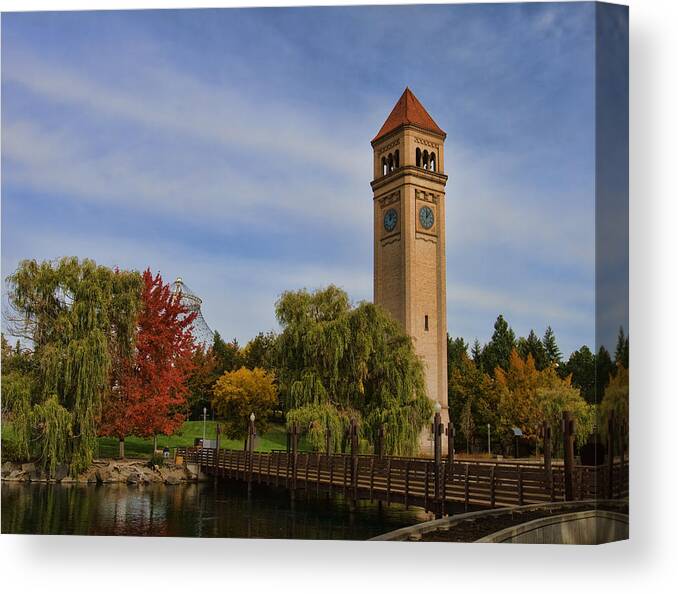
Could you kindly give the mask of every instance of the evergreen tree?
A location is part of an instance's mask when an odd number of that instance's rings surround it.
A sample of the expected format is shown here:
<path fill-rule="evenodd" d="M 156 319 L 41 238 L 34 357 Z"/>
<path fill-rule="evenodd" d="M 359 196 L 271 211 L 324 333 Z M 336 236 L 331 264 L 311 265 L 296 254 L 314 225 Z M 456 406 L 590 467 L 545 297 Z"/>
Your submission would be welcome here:
<path fill-rule="evenodd" d="M 487 372 L 492 374 L 497 367 L 506 370 L 508 367 L 511 353 L 516 346 L 515 333 L 500 313 L 494 325 L 494 331 L 490 342 L 483 348 L 482 355 L 483 369 Z"/>
<path fill-rule="evenodd" d="M 555 334 L 550 325 L 546 329 L 542 342 L 546 356 L 546 364 L 547 366 L 560 364 L 562 359 L 562 354 L 557 344 Z"/>
<path fill-rule="evenodd" d="M 615 366 L 611 358 L 609 353 L 605 347 L 601 346 L 596 357 L 596 387 L 595 391 L 596 397 L 596 403 L 600 403 L 604 395 L 607 386 L 615 370 Z"/>
<path fill-rule="evenodd" d="M 482 348 L 478 339 L 475 338 L 473 345 L 471 349 L 471 358 L 478 368 L 482 370 L 483 369 L 482 358 Z"/>
<path fill-rule="evenodd" d="M 250 369 L 260 368 L 267 370 L 273 370 L 275 354 L 276 334 L 273 332 L 259 332 L 242 350 L 243 365 Z"/>
<path fill-rule="evenodd" d="M 628 337 L 625 337 L 623 326 L 620 326 L 615 353 L 615 364 L 623 366 L 627 370 L 629 366 L 629 341 Z"/>
<path fill-rule="evenodd" d="M 462 363 L 462 361 L 468 358 L 468 344 L 460 337 L 453 339 L 447 334 L 447 351 L 448 373 L 448 378 L 453 370 L 459 367 Z"/>
<path fill-rule="evenodd" d="M 533 329 L 530 332 L 527 338 L 520 338 L 518 341 L 517 348 L 518 352 L 523 359 L 527 359 L 527 355 L 532 355 L 535 363 L 536 369 L 540 371 L 547 367 L 546 358 L 546 350 L 541 340 L 537 336 Z"/>
<path fill-rule="evenodd" d="M 573 352 L 566 364 L 562 366 L 564 376 L 571 375 L 572 386 L 579 388 L 584 399 L 590 404 L 596 402 L 596 357 L 585 344 L 578 350 Z"/>
<path fill-rule="evenodd" d="M 217 362 L 216 373 L 219 378 L 224 372 L 236 370 L 243 366 L 244 362 L 241 350 L 236 339 L 231 342 L 227 343 L 222 339 L 218 331 L 214 332 L 214 340 L 212 350 Z"/>

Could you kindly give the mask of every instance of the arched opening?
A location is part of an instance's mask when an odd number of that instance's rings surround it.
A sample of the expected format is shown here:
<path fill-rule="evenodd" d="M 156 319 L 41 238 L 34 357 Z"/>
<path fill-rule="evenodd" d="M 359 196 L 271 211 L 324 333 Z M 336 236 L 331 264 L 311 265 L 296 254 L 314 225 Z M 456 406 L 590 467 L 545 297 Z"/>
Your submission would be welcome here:
<path fill-rule="evenodd" d="M 382 157 L 382 175 L 384 175 L 384 176 L 388 173 L 388 169 L 387 162 L 385 157 Z"/>
<path fill-rule="evenodd" d="M 421 151 L 418 147 L 416 150 L 416 165 L 417 167 L 421 167 Z"/>
<path fill-rule="evenodd" d="M 424 170 L 429 168 L 429 155 L 427 150 L 426 149 L 423 153 L 422 161 Z"/>
<path fill-rule="evenodd" d="M 394 166 L 393 155 L 390 153 L 388 156 L 388 171 L 391 172 L 394 170 Z"/>
<path fill-rule="evenodd" d="M 432 171 L 436 171 L 436 157 L 434 152 L 431 152 L 430 155 L 430 170 Z"/>
<path fill-rule="evenodd" d="M 399 150 L 396 150 L 394 156 L 394 164 L 396 169 L 399 168 Z"/>

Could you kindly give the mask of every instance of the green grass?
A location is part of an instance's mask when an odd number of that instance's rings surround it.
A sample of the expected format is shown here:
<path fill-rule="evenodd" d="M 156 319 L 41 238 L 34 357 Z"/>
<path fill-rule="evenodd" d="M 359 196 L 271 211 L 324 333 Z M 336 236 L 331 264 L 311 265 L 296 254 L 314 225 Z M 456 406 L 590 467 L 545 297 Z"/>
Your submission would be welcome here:
<path fill-rule="evenodd" d="M 158 448 L 169 447 L 193 446 L 195 438 L 203 438 L 203 421 L 186 421 L 174 435 L 168 436 L 158 435 Z M 268 430 L 263 436 L 259 436 L 255 442 L 255 449 L 259 451 L 267 451 L 286 448 L 286 434 L 284 426 L 280 424 L 270 424 Z M 150 458 L 152 454 L 153 444 L 152 438 L 142 438 L 132 436 L 125 438 L 125 456 L 132 458 Z M 106 437 L 98 438 L 99 450 L 95 455 L 102 458 L 114 458 L 118 456 L 118 438 Z M 243 449 L 244 440 L 233 440 L 227 439 L 222 436 L 221 443 L 223 448 L 236 449 Z M 216 439 L 216 421 L 206 421 L 205 426 L 205 438 L 210 439 Z M 304 449 L 306 440 L 300 439 L 300 449 Z"/>

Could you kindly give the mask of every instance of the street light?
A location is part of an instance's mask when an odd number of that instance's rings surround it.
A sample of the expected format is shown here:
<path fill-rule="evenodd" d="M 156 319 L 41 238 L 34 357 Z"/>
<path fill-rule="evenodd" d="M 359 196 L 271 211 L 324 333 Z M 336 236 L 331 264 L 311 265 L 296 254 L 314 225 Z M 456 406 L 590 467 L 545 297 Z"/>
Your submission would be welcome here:
<path fill-rule="evenodd" d="M 254 422 L 256 417 L 255 418 L 255 414 L 252 412 L 249 417 L 251 422 Z"/>
<path fill-rule="evenodd" d="M 203 447 L 206 437 L 206 418 L 207 410 L 205 406 L 203 409 Z"/>

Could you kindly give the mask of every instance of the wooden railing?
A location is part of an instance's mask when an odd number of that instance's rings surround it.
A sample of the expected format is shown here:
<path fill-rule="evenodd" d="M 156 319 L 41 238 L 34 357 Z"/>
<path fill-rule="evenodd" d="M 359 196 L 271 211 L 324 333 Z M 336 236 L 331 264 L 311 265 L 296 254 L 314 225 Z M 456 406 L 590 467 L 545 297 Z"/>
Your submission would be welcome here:
<path fill-rule="evenodd" d="M 341 493 L 353 500 L 366 499 L 414 505 L 443 515 L 450 504 L 462 503 L 466 506 L 503 507 L 566 500 L 566 481 L 571 480 L 572 500 L 602 499 L 608 496 L 610 485 L 613 498 L 628 496 L 628 461 L 614 461 L 611 474 L 609 466 L 574 466 L 570 478 L 566 474 L 565 467 L 557 464 L 547 467 L 540 463 L 481 460 L 467 461 L 461 460 L 436 462 L 423 458 L 383 457 L 375 455 L 329 454 L 318 452 L 253 452 L 241 450 L 194 448 L 177 448 L 176 452 L 185 462 L 197 464 L 207 474 L 245 481 L 286 487 L 293 493 L 298 490 Z"/>

